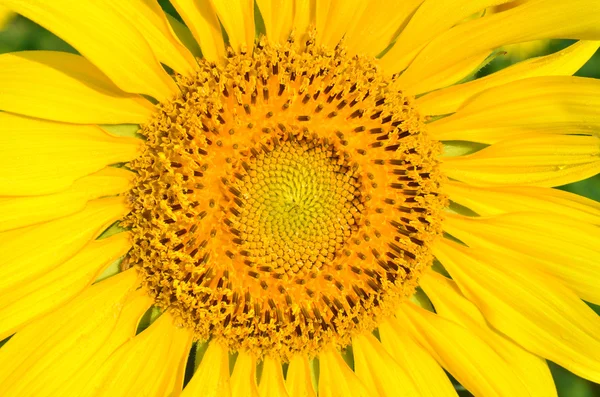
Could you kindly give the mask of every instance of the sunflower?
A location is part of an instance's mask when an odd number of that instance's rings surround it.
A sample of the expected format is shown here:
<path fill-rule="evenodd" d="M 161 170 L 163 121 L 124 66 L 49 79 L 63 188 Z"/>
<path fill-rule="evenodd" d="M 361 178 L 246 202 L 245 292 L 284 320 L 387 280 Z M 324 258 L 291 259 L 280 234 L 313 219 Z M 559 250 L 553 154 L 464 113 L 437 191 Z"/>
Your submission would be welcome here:
<path fill-rule="evenodd" d="M 434 396 L 457 395 L 448 373 L 475 396 L 556 396 L 547 359 L 590 381 L 600 382 L 600 319 L 584 301 L 600 304 L 600 203 L 553 188 L 600 173 L 600 81 L 571 76 L 597 51 L 600 38 L 600 3 L 594 0 L 531 0 L 492 14 L 483 11 L 508 1 L 408 0 L 403 2 L 343 0 L 292 1 L 170 0 L 179 17 L 166 14 L 155 0 L 91 1 L 2 0 L 1 5 L 30 19 L 64 39 L 80 53 L 29 51 L 0 55 L 0 329 L 0 387 L 3 396 Z M 551 37 L 581 40 L 556 53 L 527 60 L 477 80 L 471 77 L 501 46 Z"/>

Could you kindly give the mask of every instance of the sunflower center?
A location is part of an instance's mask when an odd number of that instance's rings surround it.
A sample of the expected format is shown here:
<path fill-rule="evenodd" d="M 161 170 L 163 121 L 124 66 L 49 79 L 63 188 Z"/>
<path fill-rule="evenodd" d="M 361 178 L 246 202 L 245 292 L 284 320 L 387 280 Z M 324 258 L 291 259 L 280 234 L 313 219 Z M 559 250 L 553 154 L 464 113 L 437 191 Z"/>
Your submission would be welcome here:
<path fill-rule="evenodd" d="M 228 191 L 234 196 L 234 203 L 229 207 L 232 238 L 241 248 L 247 248 L 247 256 L 256 268 L 254 274 L 258 278 L 262 271 L 277 279 L 288 278 L 296 283 L 306 277 L 316 277 L 323 264 L 334 260 L 336 253 L 340 251 L 360 222 L 362 204 L 361 183 L 358 175 L 354 174 L 349 163 L 334 145 L 324 142 L 316 137 L 308 138 L 289 133 L 273 137 L 268 146 L 263 144 L 260 151 L 254 150 L 242 157 L 234 168 L 233 177 L 227 180 Z"/>
<path fill-rule="evenodd" d="M 332 50 L 317 47 L 312 41 L 274 46 L 262 40 L 251 53 L 230 53 L 223 66 L 200 60 L 196 76 L 178 78 L 181 95 L 160 105 L 154 119 L 141 129 L 147 140 L 143 154 L 130 165 L 139 174 L 130 192 L 131 212 L 126 221 L 135 240 L 128 262 L 139 267 L 158 306 L 177 312 L 199 339 L 218 338 L 233 350 L 246 349 L 260 356 L 271 355 L 286 359 L 297 353 L 316 354 L 326 345 L 345 347 L 356 333 L 373 330 L 381 320 L 393 313 L 399 303 L 414 292 L 419 274 L 431 264 L 430 242 L 440 233 L 440 211 L 446 200 L 439 194 L 438 143 L 428 138 L 417 112 L 391 79 L 380 74 L 373 59 L 346 56 L 342 46 Z"/>

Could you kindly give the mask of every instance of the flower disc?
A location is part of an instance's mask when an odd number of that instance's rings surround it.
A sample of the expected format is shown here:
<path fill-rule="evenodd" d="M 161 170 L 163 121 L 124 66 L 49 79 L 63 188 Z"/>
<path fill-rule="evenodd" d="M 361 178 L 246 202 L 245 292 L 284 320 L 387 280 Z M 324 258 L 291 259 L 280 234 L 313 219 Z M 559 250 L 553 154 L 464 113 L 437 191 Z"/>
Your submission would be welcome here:
<path fill-rule="evenodd" d="M 230 54 L 223 66 L 200 60 L 197 75 L 178 79 L 181 95 L 160 106 L 160 110 L 142 130 L 147 139 L 144 152 L 132 165 L 138 176 L 131 192 L 131 212 L 127 220 L 135 238 L 129 262 L 141 268 L 159 306 L 175 311 L 194 330 L 198 339 L 218 338 L 233 350 L 244 350 L 288 359 L 297 352 L 316 354 L 326 345 L 346 346 L 355 333 L 372 330 L 414 291 L 419 276 L 431 263 L 430 243 L 440 232 L 440 212 L 446 201 L 439 193 L 440 177 L 436 158 L 441 146 L 427 136 L 424 126 L 409 99 L 379 72 L 374 59 L 346 56 L 342 45 L 334 50 L 318 47 L 310 40 L 301 46 L 291 41 L 281 47 L 259 42 L 252 54 Z"/>

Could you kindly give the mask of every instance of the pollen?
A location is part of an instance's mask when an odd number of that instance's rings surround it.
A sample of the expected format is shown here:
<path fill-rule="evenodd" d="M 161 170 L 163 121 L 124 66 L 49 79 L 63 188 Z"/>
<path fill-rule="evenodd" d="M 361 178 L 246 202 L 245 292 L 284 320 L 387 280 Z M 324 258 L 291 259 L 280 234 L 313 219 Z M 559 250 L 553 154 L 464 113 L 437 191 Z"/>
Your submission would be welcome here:
<path fill-rule="evenodd" d="M 141 128 L 146 141 L 143 153 L 130 166 L 138 174 L 130 193 L 131 211 L 124 224 L 132 229 L 134 244 L 127 263 L 140 269 L 157 305 L 177 313 L 185 324 L 194 329 L 197 340 L 217 339 L 233 351 L 243 350 L 287 360 L 299 352 L 313 356 L 326 346 L 345 347 L 357 333 L 371 331 L 415 291 L 420 274 L 432 264 L 431 243 L 441 232 L 441 212 L 447 200 L 439 191 L 443 180 L 438 164 L 440 144 L 428 137 L 424 123 L 408 97 L 378 70 L 376 59 L 346 55 L 343 45 L 331 50 L 316 45 L 312 37 L 306 42 L 274 45 L 261 38 L 252 52 L 229 53 L 223 65 L 202 60 L 194 77 L 177 76 L 180 95 L 160 105 L 152 121 Z"/>

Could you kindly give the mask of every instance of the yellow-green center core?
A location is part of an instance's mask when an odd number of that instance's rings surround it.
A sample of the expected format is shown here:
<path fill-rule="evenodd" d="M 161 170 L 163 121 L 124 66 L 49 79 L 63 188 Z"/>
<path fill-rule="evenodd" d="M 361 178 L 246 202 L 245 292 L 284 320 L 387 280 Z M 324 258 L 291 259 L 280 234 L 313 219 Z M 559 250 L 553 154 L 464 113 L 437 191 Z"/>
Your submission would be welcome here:
<path fill-rule="evenodd" d="M 141 129 L 147 139 L 143 154 L 130 165 L 138 175 L 130 194 L 131 212 L 126 221 L 134 237 L 134 247 L 129 255 L 129 263 L 139 267 L 158 306 L 176 313 L 195 333 L 198 340 L 218 339 L 232 350 L 247 350 L 259 356 L 270 355 L 286 360 L 298 353 L 314 355 L 326 346 L 345 347 L 356 333 L 371 331 L 413 293 L 420 275 L 431 263 L 431 242 L 440 232 L 440 212 L 446 200 L 439 192 L 441 177 L 436 159 L 441 146 L 427 136 L 423 123 L 408 98 L 395 86 L 394 80 L 381 74 L 374 59 L 347 56 L 341 46 L 333 50 L 316 46 L 311 39 L 305 43 L 290 42 L 280 46 L 260 41 L 251 53 L 230 53 L 223 66 L 201 60 L 195 76 L 177 76 L 181 95 L 160 105 L 153 120 Z"/>
<path fill-rule="evenodd" d="M 334 145 L 322 142 L 317 138 L 295 138 L 284 140 L 288 136 L 282 136 L 277 145 L 264 146 L 261 150 L 242 157 L 235 176 L 228 184 L 228 190 L 235 198 L 230 210 L 233 216 L 229 217 L 233 241 L 249 248 L 247 256 L 257 267 L 257 272 L 269 272 L 271 276 L 281 279 L 285 276 L 298 280 L 308 277 L 315 277 L 323 264 L 334 260 L 336 253 L 340 252 L 351 235 L 358 230 L 364 198 L 361 193 L 361 181 L 345 158 L 344 153 L 337 150 Z"/>

